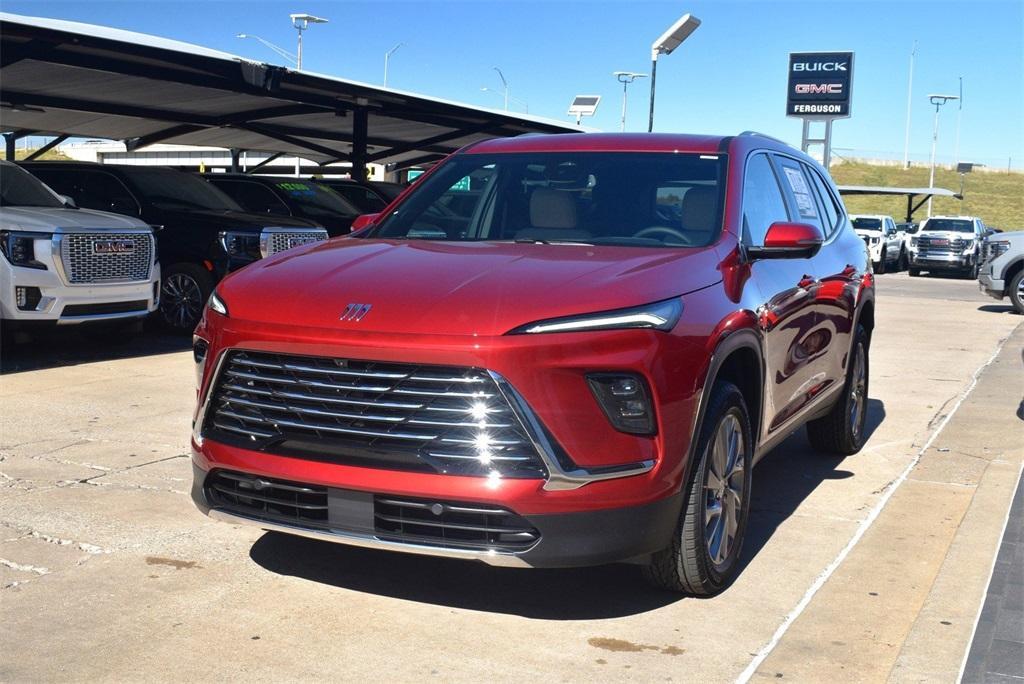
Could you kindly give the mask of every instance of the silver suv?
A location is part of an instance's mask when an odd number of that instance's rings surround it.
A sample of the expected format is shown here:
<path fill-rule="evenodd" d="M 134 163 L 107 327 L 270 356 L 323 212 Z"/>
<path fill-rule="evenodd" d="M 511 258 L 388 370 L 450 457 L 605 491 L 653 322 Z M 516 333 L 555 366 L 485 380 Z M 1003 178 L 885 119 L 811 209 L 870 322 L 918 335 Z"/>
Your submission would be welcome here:
<path fill-rule="evenodd" d="M 989 236 L 983 243 L 982 264 L 979 273 L 978 280 L 981 291 L 997 299 L 1008 297 L 1017 313 L 1024 314 L 1024 231 L 1008 233 L 1000 233 Z"/>

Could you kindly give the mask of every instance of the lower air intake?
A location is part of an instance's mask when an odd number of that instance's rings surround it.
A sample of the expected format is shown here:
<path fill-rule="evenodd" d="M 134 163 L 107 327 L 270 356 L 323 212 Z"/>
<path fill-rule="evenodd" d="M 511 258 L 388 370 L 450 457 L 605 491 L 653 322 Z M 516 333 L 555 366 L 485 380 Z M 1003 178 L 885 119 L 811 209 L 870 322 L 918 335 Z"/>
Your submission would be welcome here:
<path fill-rule="evenodd" d="M 377 496 L 374 501 L 375 534 L 381 539 L 449 548 L 505 552 L 522 552 L 535 545 L 540 538 L 540 534 L 527 520 L 510 511 L 494 506 Z"/>

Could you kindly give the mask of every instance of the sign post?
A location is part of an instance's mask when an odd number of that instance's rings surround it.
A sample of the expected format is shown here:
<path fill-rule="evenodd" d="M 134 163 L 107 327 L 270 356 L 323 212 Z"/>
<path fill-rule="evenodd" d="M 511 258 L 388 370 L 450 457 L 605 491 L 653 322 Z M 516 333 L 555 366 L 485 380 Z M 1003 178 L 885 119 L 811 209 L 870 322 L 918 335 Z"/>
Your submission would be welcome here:
<path fill-rule="evenodd" d="M 826 169 L 830 166 L 832 123 L 835 119 L 848 118 L 851 112 L 854 52 L 800 52 L 790 53 L 786 108 L 786 115 L 802 119 L 803 124 L 801 149 L 806 153 L 811 145 L 819 144 L 823 146 L 822 162 Z M 812 137 L 811 123 L 821 123 L 825 126 L 822 137 Z"/>

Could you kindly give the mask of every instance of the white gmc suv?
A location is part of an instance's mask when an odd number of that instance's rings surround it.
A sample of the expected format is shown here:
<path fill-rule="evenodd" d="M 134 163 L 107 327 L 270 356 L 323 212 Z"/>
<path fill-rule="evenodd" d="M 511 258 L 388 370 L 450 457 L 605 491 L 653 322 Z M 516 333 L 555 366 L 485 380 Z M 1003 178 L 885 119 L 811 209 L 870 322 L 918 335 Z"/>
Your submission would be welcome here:
<path fill-rule="evenodd" d="M 907 258 L 904 246 L 904 235 L 897 227 L 892 217 L 884 215 L 851 215 L 850 218 L 856 234 L 864 240 L 869 252 L 875 274 L 885 273 L 888 267 L 892 266 L 897 271 L 905 267 Z"/>
<path fill-rule="evenodd" d="M 141 320 L 157 307 L 160 273 L 153 230 L 138 219 L 102 212 L 75 208 L 73 202 L 58 195 L 29 173 L 13 163 L 0 160 L 0 315 L 4 336 L 38 325 L 71 324 Z"/>

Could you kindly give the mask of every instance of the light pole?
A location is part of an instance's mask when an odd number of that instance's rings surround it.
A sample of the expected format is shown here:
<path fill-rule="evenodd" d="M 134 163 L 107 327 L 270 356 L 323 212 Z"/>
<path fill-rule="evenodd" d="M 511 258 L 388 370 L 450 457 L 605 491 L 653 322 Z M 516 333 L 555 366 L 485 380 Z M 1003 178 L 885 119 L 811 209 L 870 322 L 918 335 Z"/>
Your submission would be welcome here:
<path fill-rule="evenodd" d="M 290 62 L 294 65 L 297 64 L 297 60 L 296 56 L 280 47 L 258 36 L 251 34 L 240 33 L 236 35 L 236 38 L 243 39 L 249 38 L 254 39 Z"/>
<path fill-rule="evenodd" d="M 386 89 L 388 81 L 388 74 L 389 60 L 392 54 L 396 52 L 396 51 L 405 44 L 400 42 L 393 47 L 385 53 L 384 66 L 384 76 L 383 85 Z"/>
<path fill-rule="evenodd" d="M 628 84 L 632 83 L 635 79 L 646 77 L 649 75 L 636 72 L 617 71 L 612 73 L 623 86 L 622 112 L 621 116 L 620 131 L 625 131 L 626 116 L 627 108 L 627 90 Z"/>
<path fill-rule="evenodd" d="M 960 144 L 960 134 L 963 103 L 963 79 L 961 75 L 959 78 L 959 94 L 957 118 L 954 152 L 955 163 L 960 164 L 960 156 L 959 152 Z"/>
<path fill-rule="evenodd" d="M 524 109 L 524 113 L 529 114 L 529 106 L 528 102 L 514 96 L 507 95 L 508 100 L 520 104 Z M 496 94 L 501 97 L 506 97 L 506 95 L 501 92 L 485 86 L 480 88 L 482 92 L 488 92 Z"/>
<path fill-rule="evenodd" d="M 661 54 L 670 54 L 691 34 L 698 28 L 701 21 L 687 12 L 652 44 L 651 51 L 652 63 L 649 120 L 648 132 L 653 131 L 657 58 Z"/>
<path fill-rule="evenodd" d="M 915 54 L 916 56 L 917 41 L 915 40 L 913 44 L 910 59 L 910 64 L 908 82 L 908 87 L 907 110 L 905 132 L 905 143 L 903 159 L 903 168 L 909 168 L 909 144 L 911 120 L 912 94 L 912 88 Z"/>
<path fill-rule="evenodd" d="M 297 70 L 302 70 L 302 35 L 304 31 L 308 30 L 310 24 L 326 23 L 330 20 L 303 13 L 289 15 L 292 22 L 293 27 L 297 30 L 298 34 L 296 65 Z"/>
<path fill-rule="evenodd" d="M 502 82 L 504 91 L 504 108 L 507 112 L 509 108 L 509 85 L 502 72 L 501 69 L 495 66 L 496 67 L 492 67 L 498 74 Z"/>
<path fill-rule="evenodd" d="M 952 100 L 959 100 L 959 96 L 931 94 L 929 97 L 929 102 L 935 106 L 935 112 L 933 128 L 933 138 L 931 150 L 931 159 L 930 163 L 931 169 L 930 174 L 929 189 L 934 188 L 935 166 L 936 150 L 939 125 L 939 114 L 941 106 Z M 932 216 L 932 197 L 929 195 L 927 214 L 929 218 Z"/>

